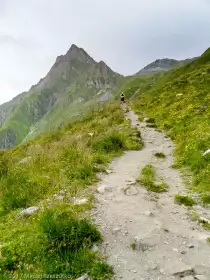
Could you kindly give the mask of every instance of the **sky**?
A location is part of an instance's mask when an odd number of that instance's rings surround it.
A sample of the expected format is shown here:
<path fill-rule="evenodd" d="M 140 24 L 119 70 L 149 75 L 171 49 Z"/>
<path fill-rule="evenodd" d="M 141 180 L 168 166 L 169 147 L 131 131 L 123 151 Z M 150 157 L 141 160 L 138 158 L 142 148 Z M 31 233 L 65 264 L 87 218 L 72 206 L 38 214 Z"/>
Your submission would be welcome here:
<path fill-rule="evenodd" d="M 210 35 L 209 31 L 210 21 L 210 0 L 109 0 L 103 1 L 97 0 L 0 0 L 0 105 L 20 93 L 27 90 L 45 76 L 58 56 L 66 53 L 73 43 L 83 48 L 97 61 L 103 60 L 115 71 L 125 75 L 134 74 L 149 63 L 159 58 L 167 58 L 183 59 L 200 55 L 210 46 Z"/>

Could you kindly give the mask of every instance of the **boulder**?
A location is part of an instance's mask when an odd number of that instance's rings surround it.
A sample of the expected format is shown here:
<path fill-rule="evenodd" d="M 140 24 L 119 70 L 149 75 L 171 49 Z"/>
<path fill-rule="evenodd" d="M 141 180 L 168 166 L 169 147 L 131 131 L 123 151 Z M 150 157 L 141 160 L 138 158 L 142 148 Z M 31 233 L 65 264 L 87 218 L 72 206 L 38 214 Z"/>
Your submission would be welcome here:
<path fill-rule="evenodd" d="M 88 274 L 86 274 L 76 279 L 77 280 L 90 280 L 90 278 Z"/>
<path fill-rule="evenodd" d="M 87 203 L 88 201 L 88 199 L 87 198 L 83 198 L 79 199 L 75 198 L 73 202 L 74 205 L 83 205 Z"/>
<path fill-rule="evenodd" d="M 35 213 L 39 210 L 39 207 L 37 206 L 32 206 L 34 207 L 30 207 L 25 209 L 18 214 L 18 216 L 31 215 Z"/>
<path fill-rule="evenodd" d="M 20 164 L 28 164 L 32 159 L 32 157 L 30 156 L 27 157 L 22 159 L 19 163 Z"/>

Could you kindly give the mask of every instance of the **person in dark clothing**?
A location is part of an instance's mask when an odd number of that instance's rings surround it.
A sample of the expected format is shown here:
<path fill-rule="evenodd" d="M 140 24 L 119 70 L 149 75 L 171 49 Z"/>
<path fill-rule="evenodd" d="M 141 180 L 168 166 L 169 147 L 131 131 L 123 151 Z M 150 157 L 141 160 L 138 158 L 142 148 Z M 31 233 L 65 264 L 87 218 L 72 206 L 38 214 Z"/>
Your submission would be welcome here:
<path fill-rule="evenodd" d="M 121 100 L 122 105 L 125 101 L 125 96 L 123 92 L 122 92 L 120 96 Z"/>

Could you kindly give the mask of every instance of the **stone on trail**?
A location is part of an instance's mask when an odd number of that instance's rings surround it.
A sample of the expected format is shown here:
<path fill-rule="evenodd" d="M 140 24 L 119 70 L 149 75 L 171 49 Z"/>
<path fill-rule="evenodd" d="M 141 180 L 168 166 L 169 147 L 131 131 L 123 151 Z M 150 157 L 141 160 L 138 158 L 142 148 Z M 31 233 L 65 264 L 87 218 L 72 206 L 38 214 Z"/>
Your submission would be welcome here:
<path fill-rule="evenodd" d="M 155 238 L 151 237 L 142 238 L 138 236 L 134 237 L 134 239 L 135 249 L 140 251 L 144 252 L 148 250 L 150 251 L 154 248 L 156 244 L 155 245 L 154 239 Z"/>
<path fill-rule="evenodd" d="M 181 279 L 183 280 L 194 280 L 194 277 L 192 276 L 187 276 L 183 278 Z"/>
<path fill-rule="evenodd" d="M 130 196 L 137 195 L 139 193 L 138 189 L 135 187 L 131 187 L 127 189 L 123 192 L 128 196 Z"/>
<path fill-rule="evenodd" d="M 98 193 L 103 194 L 106 192 L 111 192 L 112 190 L 113 189 L 107 186 L 103 185 L 101 187 L 100 185 L 97 189 Z"/>
<path fill-rule="evenodd" d="M 109 169 L 108 169 L 104 171 L 106 172 L 105 173 L 108 175 L 113 173 L 113 171 Z"/>
<path fill-rule="evenodd" d="M 113 229 L 112 230 L 113 234 L 116 234 L 122 230 L 118 227 L 117 227 Z"/>
<path fill-rule="evenodd" d="M 129 186 L 136 185 L 136 180 L 128 180 L 125 182 L 127 183 L 125 184 Z"/>
<path fill-rule="evenodd" d="M 163 268 L 167 274 L 169 274 L 173 276 L 179 277 L 183 277 L 193 275 L 194 271 L 194 269 L 190 266 L 182 262 L 177 260 L 178 261 L 167 264 L 163 264 L 166 266 Z"/>
<path fill-rule="evenodd" d="M 197 280 L 207 280 L 207 278 L 205 276 L 201 275 L 196 275 L 195 278 Z"/>
<path fill-rule="evenodd" d="M 206 219 L 208 218 L 200 217 L 199 220 L 199 222 L 206 224 L 210 224 L 210 220 Z"/>

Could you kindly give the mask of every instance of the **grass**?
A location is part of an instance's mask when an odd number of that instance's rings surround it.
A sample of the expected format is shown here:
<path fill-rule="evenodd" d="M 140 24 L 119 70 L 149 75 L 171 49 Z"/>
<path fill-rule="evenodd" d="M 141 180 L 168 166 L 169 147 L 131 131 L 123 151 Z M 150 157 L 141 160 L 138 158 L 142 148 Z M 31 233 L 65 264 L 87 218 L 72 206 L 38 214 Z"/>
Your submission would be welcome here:
<path fill-rule="evenodd" d="M 194 221 L 198 221 L 200 217 L 194 210 L 192 213 L 191 211 L 191 220 Z"/>
<path fill-rule="evenodd" d="M 161 158 L 162 159 L 166 157 L 165 154 L 161 152 L 157 152 L 156 154 L 155 152 L 155 156 L 158 158 Z"/>
<path fill-rule="evenodd" d="M 209 194 L 210 176 L 210 154 L 203 156 L 204 152 L 209 149 L 210 137 L 210 109 L 208 105 L 210 102 L 210 49 L 208 49 L 201 57 L 184 66 L 165 73 L 138 77 L 128 80 L 121 89 L 125 94 L 129 96 L 132 103 L 132 107 L 141 119 L 142 115 L 147 116 L 151 119 L 155 119 L 155 123 L 159 129 L 163 131 L 175 142 L 176 146 L 175 157 L 176 155 L 176 166 L 179 168 L 189 168 L 193 174 L 192 189 L 204 197 Z"/>
<path fill-rule="evenodd" d="M 207 195 L 203 195 L 201 198 L 203 203 L 207 205 L 209 205 L 210 203 L 210 195 L 206 194 Z"/>
<path fill-rule="evenodd" d="M 136 249 L 136 244 L 135 243 L 131 243 L 130 246 L 131 249 L 134 250 Z"/>
<path fill-rule="evenodd" d="M 188 196 L 184 195 L 185 196 L 177 194 L 175 197 L 175 202 L 179 203 L 178 204 L 192 207 L 192 206 L 197 204 L 196 201 L 192 198 Z"/>
<path fill-rule="evenodd" d="M 155 123 L 157 127 L 164 131 L 172 138 L 176 145 L 176 149 L 175 153 L 176 159 L 176 163 L 179 168 L 189 168 L 193 174 L 193 190 L 199 193 L 204 197 L 208 196 L 210 181 L 210 153 L 203 157 L 203 153 L 209 148 L 210 138 L 210 109 L 208 105 L 210 101 L 210 96 L 208 93 L 210 89 L 210 63 L 205 54 L 188 65 L 166 73 L 157 79 L 152 88 L 141 91 L 134 98 L 132 107 L 140 117 L 143 113 L 151 118 L 155 119 Z M 204 198 L 204 203 L 208 200 Z M 182 94 L 181 98 L 178 94 Z M 138 87 L 141 88 L 141 83 Z"/>
<path fill-rule="evenodd" d="M 146 121 L 148 124 L 155 124 L 155 119 L 153 118 L 147 118 Z"/>
<path fill-rule="evenodd" d="M 159 183 L 157 183 L 155 182 L 156 178 L 156 173 L 154 167 L 151 165 L 146 165 L 142 170 L 140 178 L 137 179 L 137 183 L 138 182 L 144 185 L 147 189 L 148 190 L 152 192 L 159 193 L 167 191 L 168 186 L 164 183 L 163 182 Z"/>
<path fill-rule="evenodd" d="M 0 152 L 0 241 L 3 245 L 1 249 L 0 272 L 2 278 L 12 273 L 41 274 L 66 274 L 71 275 L 70 279 L 74 279 L 86 273 L 90 275 L 92 279 L 99 280 L 110 278 L 113 273 L 112 268 L 107 265 L 100 253 L 91 251 L 93 244 L 101 242 L 102 238 L 100 233 L 90 219 L 89 212 L 93 204 L 93 192 L 87 187 L 98 181 L 97 172 L 106 169 L 109 162 L 115 157 L 119 156 L 126 150 L 138 150 L 143 146 L 137 130 L 130 127 L 130 123 L 124 119 L 124 115 L 119 105 L 115 103 L 109 103 L 86 115 L 82 120 L 71 123 L 53 132 L 27 142 L 10 150 Z M 21 210 L 35 205 L 40 207 L 38 212 L 30 216 L 18 216 Z M 73 205 L 73 198 L 87 198 L 87 203 L 80 205 Z M 65 197 L 62 201 L 52 197 L 60 191 L 65 192 Z M 21 159 L 32 157 L 28 164 L 20 164 Z"/>

